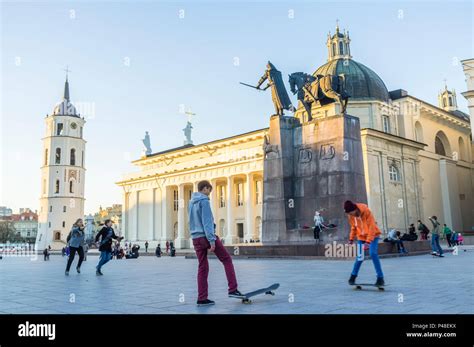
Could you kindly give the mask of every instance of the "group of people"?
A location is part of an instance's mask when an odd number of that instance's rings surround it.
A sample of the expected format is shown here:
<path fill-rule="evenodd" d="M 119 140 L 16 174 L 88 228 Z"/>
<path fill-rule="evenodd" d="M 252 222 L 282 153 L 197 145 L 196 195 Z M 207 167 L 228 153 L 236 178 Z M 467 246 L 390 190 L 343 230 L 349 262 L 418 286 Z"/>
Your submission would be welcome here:
<path fill-rule="evenodd" d="M 78 219 L 74 224 L 67 238 L 68 243 L 69 255 L 68 261 L 66 266 L 65 275 L 68 276 L 70 271 L 71 266 L 74 260 L 76 253 L 78 254 L 79 258 L 76 268 L 77 273 L 81 273 L 81 266 L 84 260 L 85 254 L 84 250 L 85 244 L 85 230 L 83 219 Z M 112 220 L 106 220 L 103 226 L 95 237 L 95 241 L 99 248 L 100 254 L 99 261 L 96 267 L 96 275 L 101 276 L 103 275 L 102 268 L 112 257 L 112 240 L 114 239 L 119 241 L 124 238 L 116 235 L 112 227 Z"/>
<path fill-rule="evenodd" d="M 208 298 L 208 276 L 209 272 L 208 251 L 212 251 L 223 265 L 228 283 L 228 296 L 242 298 L 243 294 L 238 290 L 238 284 L 232 259 L 220 239 L 215 232 L 216 227 L 211 208 L 209 196 L 213 188 L 209 181 L 204 180 L 198 183 L 198 191 L 193 193 L 188 207 L 189 227 L 195 252 L 198 260 L 197 283 L 198 294 L 197 305 L 202 306 L 214 305 L 216 303 Z M 356 243 L 357 255 L 348 281 L 352 286 L 355 282 L 364 259 L 364 251 L 368 250 L 376 272 L 376 286 L 385 286 L 384 275 L 378 253 L 378 245 L 381 232 L 377 225 L 374 215 L 366 204 L 353 202 L 348 200 L 342 205 L 350 226 L 349 244 Z M 112 239 L 120 241 L 122 237 L 116 236 L 111 226 L 112 222 L 108 219 L 94 240 L 98 243 L 101 254 L 96 270 L 96 275 L 102 275 L 101 269 L 112 257 Z M 71 253 L 66 268 L 67 276 L 76 253 L 80 256 L 76 269 L 79 274 L 84 255 L 82 247 L 84 240 L 84 225 L 82 219 L 78 219 L 72 229 L 68 240 Z M 403 237 L 410 239 L 417 238 L 416 232 L 412 223 L 408 233 L 401 237 L 399 231 L 391 230 L 387 238 L 397 244 L 399 252 L 406 252 L 402 242 Z M 429 218 L 433 226 L 432 233 L 432 250 L 441 256 L 443 252 L 439 244 L 440 224 L 435 215 Z M 317 210 L 315 216 L 315 237 L 319 235 L 321 230 L 334 225 L 325 225 L 322 217 Z M 455 242 L 462 242 L 458 236 L 455 240 L 445 224 L 444 233 L 451 244 Z M 166 242 L 166 252 L 174 252 L 173 242 Z M 159 243 L 155 251 L 156 257 L 161 257 L 162 251 Z M 425 233 L 425 228 L 419 220 L 419 231 Z M 145 246 L 148 252 L 148 241 Z"/>
<path fill-rule="evenodd" d="M 428 217 L 432 225 L 432 231 L 420 220 L 418 220 L 418 230 L 420 231 L 421 239 L 424 240 L 428 240 L 428 235 L 431 231 L 431 238 L 432 255 L 443 257 L 443 251 L 440 245 L 440 240 L 441 236 L 445 237 L 449 247 L 451 247 L 463 244 L 463 237 L 461 233 L 457 233 L 453 231 L 445 224 L 444 224 L 442 229 L 437 217 L 437 216 Z"/>

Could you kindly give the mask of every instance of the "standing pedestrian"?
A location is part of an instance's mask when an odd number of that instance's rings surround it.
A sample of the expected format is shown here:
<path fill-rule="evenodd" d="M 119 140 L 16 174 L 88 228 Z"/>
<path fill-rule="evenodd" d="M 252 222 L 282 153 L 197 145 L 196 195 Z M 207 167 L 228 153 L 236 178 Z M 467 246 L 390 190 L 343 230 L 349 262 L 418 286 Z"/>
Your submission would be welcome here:
<path fill-rule="evenodd" d="M 188 207 L 189 223 L 189 228 L 195 250 L 198 260 L 198 273 L 197 277 L 198 287 L 198 295 L 197 306 L 215 305 L 214 301 L 208 299 L 208 275 L 209 271 L 208 256 L 208 249 L 215 254 L 224 266 L 228 284 L 228 297 L 243 297 L 239 291 L 232 259 L 218 237 L 215 233 L 215 227 L 213 215 L 211 210 L 209 196 L 212 190 L 212 186 L 209 182 L 204 180 L 198 183 L 198 192 L 193 193 Z"/>
<path fill-rule="evenodd" d="M 319 211 L 315 211 L 314 220 L 314 230 L 313 228 L 314 234 L 314 239 L 319 241 L 320 237 L 320 232 L 323 230 L 324 226 L 324 220 Z"/>
<path fill-rule="evenodd" d="M 170 244 L 169 240 L 168 242 L 167 240 L 165 246 L 166 244 L 166 253 L 169 254 Z"/>
<path fill-rule="evenodd" d="M 428 236 L 429 231 L 428 227 L 420 220 L 418 220 L 418 229 L 420 232 L 420 239 L 422 240 L 426 240 L 428 239 L 427 234 Z"/>
<path fill-rule="evenodd" d="M 433 216 L 428 219 L 431 221 L 433 227 L 432 232 L 431 246 L 432 248 L 432 255 L 435 255 L 440 257 L 444 257 L 443 255 L 443 251 L 441 247 L 439 242 L 440 234 L 440 224 L 438 221 L 436 216 Z"/>
<path fill-rule="evenodd" d="M 147 240 L 145 243 L 145 250 L 146 254 L 148 252 L 148 248 L 149 244 Z"/>
<path fill-rule="evenodd" d="M 454 245 L 452 241 L 452 230 L 445 224 L 444 223 L 443 232 L 443 233 L 445 237 L 449 247 L 452 247 Z"/>
<path fill-rule="evenodd" d="M 79 256 L 79 260 L 76 269 L 77 273 L 80 273 L 80 268 L 84 258 L 83 244 L 85 239 L 84 224 L 82 219 L 77 219 L 75 223 L 74 223 L 70 232 L 67 239 L 70 253 L 65 272 L 65 275 L 68 276 L 71 265 L 77 252 Z"/>

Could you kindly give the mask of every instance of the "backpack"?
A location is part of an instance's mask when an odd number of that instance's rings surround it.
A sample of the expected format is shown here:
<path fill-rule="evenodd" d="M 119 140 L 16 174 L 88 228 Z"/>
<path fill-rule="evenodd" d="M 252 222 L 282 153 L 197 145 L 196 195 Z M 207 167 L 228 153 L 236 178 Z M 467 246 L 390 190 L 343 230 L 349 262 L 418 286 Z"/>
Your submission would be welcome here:
<path fill-rule="evenodd" d="M 71 230 L 67 237 L 67 242 L 69 243 L 71 238 L 72 232 Z"/>

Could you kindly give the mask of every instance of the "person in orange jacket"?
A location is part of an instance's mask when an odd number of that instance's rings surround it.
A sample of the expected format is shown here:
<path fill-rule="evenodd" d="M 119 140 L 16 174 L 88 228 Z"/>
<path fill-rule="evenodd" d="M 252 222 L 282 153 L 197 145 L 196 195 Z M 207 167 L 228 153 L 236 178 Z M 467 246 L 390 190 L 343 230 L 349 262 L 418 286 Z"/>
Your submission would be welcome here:
<path fill-rule="evenodd" d="M 352 244 L 357 236 L 357 255 L 349 281 L 350 286 L 354 284 L 363 261 L 363 252 L 368 246 L 370 256 L 374 265 L 377 276 L 375 286 L 382 286 L 385 284 L 384 277 L 378 253 L 378 243 L 381 232 L 376 223 L 374 216 L 366 204 L 358 203 L 354 203 L 349 200 L 344 203 L 344 208 L 345 212 L 348 216 L 348 220 L 351 228 L 349 239 L 349 243 Z"/>

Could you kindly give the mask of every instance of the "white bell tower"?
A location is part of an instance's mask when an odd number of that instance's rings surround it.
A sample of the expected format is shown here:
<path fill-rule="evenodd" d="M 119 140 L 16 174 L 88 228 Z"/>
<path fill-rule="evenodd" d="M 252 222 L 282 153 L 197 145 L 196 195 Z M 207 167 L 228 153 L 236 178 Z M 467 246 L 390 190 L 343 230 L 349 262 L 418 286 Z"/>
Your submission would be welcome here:
<path fill-rule="evenodd" d="M 41 251 L 50 245 L 52 249 L 60 249 L 66 245 L 66 240 L 73 223 L 79 218 L 84 218 L 84 192 L 85 172 L 84 161 L 86 142 L 83 138 L 83 129 L 85 122 L 70 101 L 68 76 L 66 75 L 63 100 L 56 105 L 51 115 L 47 115 L 45 119 L 46 131 L 43 141 L 42 163 L 41 170 L 41 188 L 40 205 L 38 219 L 38 232 L 36 242 L 36 250 Z"/>

